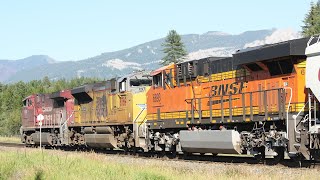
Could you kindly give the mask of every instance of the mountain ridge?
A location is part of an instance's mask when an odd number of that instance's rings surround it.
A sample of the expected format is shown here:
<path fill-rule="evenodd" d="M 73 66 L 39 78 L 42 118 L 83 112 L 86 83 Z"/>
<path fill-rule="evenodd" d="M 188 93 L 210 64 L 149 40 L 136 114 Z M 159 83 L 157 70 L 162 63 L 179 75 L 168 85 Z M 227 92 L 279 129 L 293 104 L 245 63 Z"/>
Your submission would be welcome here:
<path fill-rule="evenodd" d="M 30 56 L 25 62 L 32 64 L 22 69 L 9 69 L 13 66 L 8 66 L 8 73 L 2 73 L 1 68 L 3 64 L 0 60 L 0 75 L 5 78 L 0 78 L 0 82 L 10 83 L 20 81 L 30 81 L 36 79 L 41 79 L 47 75 L 51 80 L 55 80 L 63 78 L 67 79 L 84 76 L 89 77 L 97 77 L 103 79 L 107 79 L 116 76 L 120 76 L 132 71 L 145 69 L 150 70 L 160 67 L 159 62 L 163 55 L 161 44 L 164 42 L 164 38 L 153 40 L 131 47 L 125 49 L 112 52 L 105 52 L 95 56 L 76 61 L 57 61 L 46 55 L 34 56 Z M 248 45 L 262 42 L 266 42 L 266 39 L 276 39 L 273 35 L 277 30 L 273 29 L 267 30 L 247 31 L 236 35 L 232 35 L 218 31 L 209 31 L 203 34 L 191 34 L 181 35 L 183 41 L 188 52 L 190 53 L 187 58 L 190 59 L 197 59 L 209 56 L 229 56 L 237 50 L 243 48 Z M 34 63 L 31 59 L 33 60 L 41 63 Z M 43 60 L 34 60 L 38 58 Z"/>

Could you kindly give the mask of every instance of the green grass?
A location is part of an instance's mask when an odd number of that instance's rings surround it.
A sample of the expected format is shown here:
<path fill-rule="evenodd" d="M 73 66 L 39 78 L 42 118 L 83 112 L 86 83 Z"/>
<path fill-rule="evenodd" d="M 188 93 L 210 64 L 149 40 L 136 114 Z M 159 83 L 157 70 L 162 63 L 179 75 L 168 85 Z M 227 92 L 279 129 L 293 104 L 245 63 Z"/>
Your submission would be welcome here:
<path fill-rule="evenodd" d="M 79 153 L 71 154 L 63 153 L 55 155 L 47 151 L 40 152 L 39 150 L 35 150 L 31 152 L 10 151 L 0 152 L 0 179 L 108 179 L 121 180 L 126 179 L 157 180 L 174 179 L 173 176 L 179 175 L 179 173 L 173 172 L 168 169 L 160 167 L 148 167 L 147 165 L 144 167 L 138 167 L 130 165 L 115 163 L 117 162 L 105 162 L 99 157 L 103 156 L 92 153 Z"/>
<path fill-rule="evenodd" d="M 317 170 L 307 169 L 297 173 L 298 169 L 285 169 L 282 174 L 277 167 L 267 167 L 267 169 L 263 169 L 263 166 L 259 166 L 257 171 L 254 165 L 226 165 L 222 163 L 218 164 L 213 164 L 213 169 L 203 168 L 197 163 L 191 164 L 196 168 L 182 166 L 174 166 L 170 165 L 171 163 L 155 159 L 144 161 L 149 163 L 144 164 L 135 158 L 125 158 L 112 155 L 112 158 L 108 158 L 108 155 L 92 153 L 78 152 L 73 152 L 51 151 L 35 149 L 18 149 L 10 148 L 2 150 L 0 147 L 0 180 L 5 179 L 73 179 L 102 179 L 123 180 L 127 179 L 140 180 L 156 180 L 179 179 L 185 180 L 206 179 L 206 180 L 213 179 L 318 179 L 313 176 L 318 174 Z M 295 171 L 295 173 L 285 172 L 287 171 Z M 133 159 L 136 161 L 129 162 Z"/>
<path fill-rule="evenodd" d="M 0 136 L 0 142 L 16 143 L 21 143 L 21 140 L 19 136 Z"/>

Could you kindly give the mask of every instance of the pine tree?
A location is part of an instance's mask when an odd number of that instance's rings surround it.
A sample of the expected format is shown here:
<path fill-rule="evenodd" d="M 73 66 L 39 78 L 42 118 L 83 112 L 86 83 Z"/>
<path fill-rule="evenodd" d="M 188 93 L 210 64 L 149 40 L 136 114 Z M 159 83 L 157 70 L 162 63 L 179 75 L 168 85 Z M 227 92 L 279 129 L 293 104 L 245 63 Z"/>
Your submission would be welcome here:
<path fill-rule="evenodd" d="M 311 7 L 308 13 L 307 13 L 305 18 L 303 22 L 304 22 L 304 26 L 302 26 L 302 34 L 306 37 L 314 35 L 320 33 L 320 2 L 319 0 L 316 4 L 312 3 L 311 2 Z"/>
<path fill-rule="evenodd" d="M 167 36 L 166 37 L 165 42 L 161 45 L 164 47 L 163 51 L 165 54 L 165 55 L 162 60 L 161 64 L 163 65 L 167 65 L 171 63 L 177 63 L 183 61 L 184 58 L 187 54 L 183 43 L 179 34 L 174 30 L 170 30 Z"/>

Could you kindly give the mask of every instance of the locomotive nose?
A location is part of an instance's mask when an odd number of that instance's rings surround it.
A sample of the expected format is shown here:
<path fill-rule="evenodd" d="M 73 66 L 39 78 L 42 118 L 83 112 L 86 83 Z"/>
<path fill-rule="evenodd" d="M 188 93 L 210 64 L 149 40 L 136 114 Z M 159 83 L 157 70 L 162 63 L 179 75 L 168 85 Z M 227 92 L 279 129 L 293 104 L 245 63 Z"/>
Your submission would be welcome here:
<path fill-rule="evenodd" d="M 320 83 L 320 36 L 318 35 L 319 36 L 311 37 L 307 45 L 307 47 L 305 53 L 307 57 L 306 62 L 306 77 L 305 81 L 306 85 L 306 88 L 309 88 L 319 101 L 320 99 L 320 87 L 319 89 Z M 317 77 L 319 78 L 314 78 Z"/>

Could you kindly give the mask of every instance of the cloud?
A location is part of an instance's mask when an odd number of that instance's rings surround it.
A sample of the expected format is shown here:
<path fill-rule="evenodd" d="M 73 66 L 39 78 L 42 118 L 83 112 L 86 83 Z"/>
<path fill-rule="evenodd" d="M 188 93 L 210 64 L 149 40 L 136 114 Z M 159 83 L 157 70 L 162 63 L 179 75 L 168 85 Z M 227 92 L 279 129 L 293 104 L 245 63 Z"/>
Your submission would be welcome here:
<path fill-rule="evenodd" d="M 261 40 L 256 40 L 252 42 L 245 44 L 244 47 L 245 48 L 258 46 L 266 44 L 271 44 L 280 42 L 300 38 L 302 37 L 300 33 L 296 31 L 292 30 L 294 29 L 286 28 L 288 29 L 278 29 L 273 32 L 270 36 L 265 37 L 265 39 Z"/>

